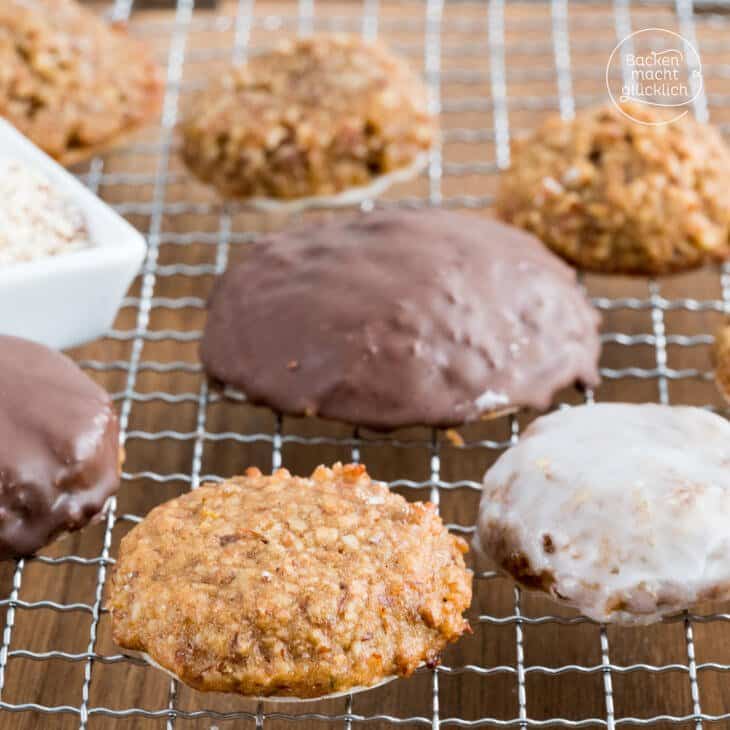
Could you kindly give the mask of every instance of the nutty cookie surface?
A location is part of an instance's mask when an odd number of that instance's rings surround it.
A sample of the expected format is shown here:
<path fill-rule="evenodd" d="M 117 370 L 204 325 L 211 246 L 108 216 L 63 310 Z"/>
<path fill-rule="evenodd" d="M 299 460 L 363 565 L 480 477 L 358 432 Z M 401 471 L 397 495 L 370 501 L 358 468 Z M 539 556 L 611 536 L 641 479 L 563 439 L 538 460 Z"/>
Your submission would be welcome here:
<path fill-rule="evenodd" d="M 184 159 L 195 174 L 227 196 L 289 200 L 318 196 L 330 196 L 352 188 L 361 187 L 388 174 L 411 167 L 429 147 L 435 132 L 435 122 L 427 112 L 426 93 L 422 83 L 399 58 L 395 57 L 380 43 L 367 44 L 358 36 L 331 34 L 289 41 L 229 71 L 198 97 L 182 126 Z"/>
<path fill-rule="evenodd" d="M 47 153 L 65 164 L 72 164 L 115 142 L 118 138 L 149 120 L 159 110 L 162 86 L 158 70 L 143 46 L 129 37 L 121 27 L 110 26 L 74 0 L 4 0 L 0 5 L 0 113 Z"/>
<path fill-rule="evenodd" d="M 528 138 L 516 142 L 510 168 L 501 175 L 497 206 L 501 218 L 533 232 L 556 252 L 577 267 L 598 272 L 655 275 L 683 271 L 730 257 L 730 188 L 726 182 L 730 161 L 730 151 L 715 128 L 697 122 L 689 115 L 670 123 L 663 123 L 664 112 L 631 104 L 624 107 L 633 120 L 611 105 L 579 111 L 573 120 L 550 117 Z"/>
<path fill-rule="evenodd" d="M 422 662 L 435 663 L 442 648 L 469 628 L 462 614 L 471 601 L 471 574 L 464 566 L 465 541 L 447 533 L 432 504 L 410 503 L 369 478 L 363 466 L 337 464 L 331 469 L 319 466 L 310 478 L 294 477 L 282 469 L 267 477 L 255 469 L 220 484 L 208 484 L 156 508 L 122 540 L 109 598 L 115 642 L 128 649 L 141 651 L 194 688 L 261 696 L 315 697 L 355 687 L 371 685 L 393 675 L 410 675 Z"/>
<path fill-rule="evenodd" d="M 558 601 L 574 607 L 595 621 L 646 624 L 704 601 L 730 600 L 730 470 L 730 425 L 727 420 L 701 408 L 647 404 L 602 403 L 564 409 L 538 419 L 527 428 L 517 445 L 503 454 L 485 476 L 478 523 L 478 544 L 499 566 L 529 588 L 540 589 Z"/>

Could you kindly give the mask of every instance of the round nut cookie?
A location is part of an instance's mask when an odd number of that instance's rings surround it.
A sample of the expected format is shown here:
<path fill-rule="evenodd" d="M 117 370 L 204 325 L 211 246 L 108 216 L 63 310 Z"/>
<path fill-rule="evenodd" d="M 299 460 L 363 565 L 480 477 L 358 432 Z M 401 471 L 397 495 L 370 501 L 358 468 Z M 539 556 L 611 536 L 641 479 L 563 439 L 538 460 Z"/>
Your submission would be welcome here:
<path fill-rule="evenodd" d="M 184 159 L 195 174 L 227 196 L 250 198 L 261 203 L 290 200 L 349 204 L 377 193 L 394 177 L 413 176 L 422 162 L 435 134 L 435 122 L 427 110 L 427 95 L 424 86 L 401 59 L 393 56 L 381 43 L 368 43 L 355 35 L 329 34 L 289 41 L 227 72 L 198 97 L 182 125 Z"/>
<path fill-rule="evenodd" d="M 110 601 L 114 640 L 123 648 L 144 652 L 153 662 L 198 690 L 234 692 L 249 696 L 311 698 L 376 684 L 395 675 L 409 676 L 421 663 L 437 663 L 440 651 L 470 628 L 462 614 L 471 602 L 471 572 L 464 567 L 465 541 L 446 530 L 432 503 L 410 503 L 369 477 L 363 466 L 335 464 L 331 469 L 319 466 L 309 478 L 292 477 L 284 468 L 267 477 L 254 468 L 221 484 L 208 484 L 156 508 L 123 539 L 114 573 Z"/>
<path fill-rule="evenodd" d="M 716 130 L 687 115 L 672 123 L 664 122 L 667 112 L 627 103 L 620 110 L 612 105 L 582 110 L 571 120 L 550 117 L 529 138 L 516 142 L 510 169 L 501 175 L 497 206 L 501 218 L 533 232 L 567 261 L 583 269 L 608 273 L 658 275 L 691 269 L 712 261 L 725 260 L 730 254 L 730 188 L 727 184 L 727 172 L 730 167 L 730 151 Z"/>
<path fill-rule="evenodd" d="M 38 344 L 19 338 L 0 335 L 0 559 L 31 555 L 60 534 L 81 528 L 100 513 L 107 499 L 119 487 L 120 465 L 119 432 L 118 423 L 109 395 L 88 377 L 67 357 Z"/>
<path fill-rule="evenodd" d="M 646 624 L 704 601 L 730 599 L 730 423 L 707 410 L 690 407 L 607 403 L 564 409 L 538 419 L 530 425 L 516 446 L 504 453 L 486 474 L 478 521 L 478 544 L 486 555 L 528 588 L 538 589 L 599 622 Z"/>
<path fill-rule="evenodd" d="M 292 414 L 316 415 L 380 429 L 413 425 L 452 426 L 522 405 L 546 409 L 556 391 L 577 381 L 590 386 L 598 383 L 599 317 L 576 282 L 575 273 L 530 235 L 492 220 L 433 209 L 420 211 L 389 210 L 312 222 L 268 237 L 248 248 L 244 260 L 228 269 L 214 287 L 200 353 L 208 375 L 243 392 L 250 401 Z"/>
<path fill-rule="evenodd" d="M 146 122 L 157 113 L 161 105 L 162 91 L 161 77 L 155 63 L 142 45 L 129 37 L 121 26 L 107 24 L 75 0 L 4 0 L 0 5 L 0 113 L 47 153 L 64 164 L 72 164 L 95 154 Z"/>

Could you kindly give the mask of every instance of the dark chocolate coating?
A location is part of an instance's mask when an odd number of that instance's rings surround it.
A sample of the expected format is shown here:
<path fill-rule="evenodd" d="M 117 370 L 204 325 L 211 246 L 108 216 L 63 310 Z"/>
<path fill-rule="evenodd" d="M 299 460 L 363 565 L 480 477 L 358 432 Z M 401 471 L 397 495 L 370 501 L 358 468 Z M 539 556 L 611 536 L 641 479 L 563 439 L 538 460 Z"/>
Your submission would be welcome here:
<path fill-rule="evenodd" d="M 36 343 L 14 337 L 0 335 L 0 559 L 31 555 L 61 533 L 81 528 L 100 512 L 107 498 L 118 489 L 120 468 L 119 425 L 109 395 L 88 377 L 66 356 Z"/>
<path fill-rule="evenodd" d="M 575 274 L 532 235 L 489 219 L 438 210 L 384 211 L 305 224 L 255 243 L 241 262 L 233 266 L 218 280 L 209 302 L 209 314 L 200 352 L 207 374 L 244 392 L 249 400 L 291 414 L 312 414 L 380 429 L 419 424 L 443 427 L 473 420 L 489 412 L 524 406 L 547 409 L 556 390 L 577 381 L 591 387 L 598 383 L 599 317 L 576 282 Z"/>

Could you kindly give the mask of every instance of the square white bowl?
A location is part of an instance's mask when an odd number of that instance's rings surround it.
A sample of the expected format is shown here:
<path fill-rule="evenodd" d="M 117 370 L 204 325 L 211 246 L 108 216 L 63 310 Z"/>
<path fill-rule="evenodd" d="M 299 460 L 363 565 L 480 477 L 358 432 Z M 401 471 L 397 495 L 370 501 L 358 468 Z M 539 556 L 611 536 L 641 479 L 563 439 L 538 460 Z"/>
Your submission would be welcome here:
<path fill-rule="evenodd" d="M 67 348 L 95 339 L 109 329 L 131 282 L 139 270 L 145 256 L 146 244 L 142 235 L 66 170 L 43 152 L 5 120 L 0 119 L 0 157 L 21 160 L 43 173 L 60 192 L 79 207 L 85 219 L 92 245 L 81 250 L 0 266 L 0 333 L 28 338 L 54 348 Z"/>

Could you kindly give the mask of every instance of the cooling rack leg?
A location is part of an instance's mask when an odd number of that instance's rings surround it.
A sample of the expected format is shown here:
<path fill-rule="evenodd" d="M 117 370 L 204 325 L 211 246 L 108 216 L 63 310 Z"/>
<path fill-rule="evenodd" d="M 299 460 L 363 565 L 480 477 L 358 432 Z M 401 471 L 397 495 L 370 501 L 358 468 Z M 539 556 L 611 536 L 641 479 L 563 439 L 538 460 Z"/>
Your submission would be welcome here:
<path fill-rule="evenodd" d="M 378 32 L 378 24 L 379 0 L 363 0 L 363 6 L 361 34 L 366 41 L 373 41 L 377 38 Z"/>
<path fill-rule="evenodd" d="M 204 375 L 199 392 L 196 422 L 196 435 L 194 443 L 191 470 L 191 489 L 195 489 L 200 485 L 209 399 L 209 388 L 207 380 Z M 241 63 L 245 58 L 249 38 L 251 21 L 253 10 L 253 0 L 238 0 L 232 55 L 232 63 Z M 227 267 L 232 228 L 231 214 L 225 205 L 219 219 L 215 266 L 216 275 L 223 273 Z M 171 680 L 168 698 L 168 707 L 174 711 L 176 707 L 178 684 L 177 680 Z M 166 730 L 174 730 L 176 716 L 173 714 L 167 721 Z"/>
<path fill-rule="evenodd" d="M 521 589 L 515 584 L 514 591 L 515 638 L 516 648 L 516 673 L 518 686 L 517 690 L 519 726 L 523 729 L 528 727 L 527 702 L 524 659 L 523 632 L 521 620 Z"/>
<path fill-rule="evenodd" d="M 314 26 L 315 4 L 314 0 L 298 0 L 299 24 L 299 35 L 306 36 L 313 34 Z"/>
<path fill-rule="evenodd" d="M 424 68 L 429 98 L 429 109 L 432 114 L 438 115 L 441 111 L 441 32 L 443 12 L 443 0 L 427 0 L 426 6 L 424 50 Z M 435 143 L 430 150 L 428 167 L 429 189 L 429 204 L 433 206 L 442 203 L 442 136 L 439 134 Z"/>
<path fill-rule="evenodd" d="M 551 0 L 551 11 L 553 52 L 556 71 L 560 115 L 564 119 L 572 119 L 575 112 L 575 103 L 574 99 L 568 23 L 568 0 Z"/>
<path fill-rule="evenodd" d="M 21 585 L 23 572 L 25 565 L 25 560 L 21 559 L 17 563 L 13 576 L 11 589 L 4 628 L 2 638 L 2 646 L 0 649 L 0 699 L 1 701 L 6 678 L 6 671 L 8 660 L 8 655 L 15 619 L 15 603 L 18 599 Z"/>
<path fill-rule="evenodd" d="M 613 698 L 613 691 L 611 669 L 609 651 L 609 642 L 606 627 L 601 625 L 600 632 L 600 642 L 601 658 L 603 669 L 603 684 L 605 703 L 607 730 L 615 730 L 615 718 Z"/>
<path fill-rule="evenodd" d="M 434 114 L 439 114 L 441 110 L 441 36 L 443 12 L 443 0 L 427 0 L 425 13 L 424 67 L 429 98 L 430 111 Z M 428 166 L 429 190 L 429 205 L 440 205 L 442 198 L 442 142 L 440 134 L 437 141 L 430 150 Z M 434 429 L 431 436 L 430 463 L 430 479 L 431 483 L 430 500 L 438 508 L 440 504 L 440 495 L 438 486 L 440 482 L 440 459 L 438 437 L 438 432 Z M 439 680 L 438 669 L 433 668 L 431 678 L 431 722 L 432 730 L 438 730 L 440 722 Z"/>
<path fill-rule="evenodd" d="M 148 240 L 148 251 L 137 318 L 137 335 L 133 342 L 125 393 L 120 412 L 120 439 L 123 446 L 127 433 L 133 393 L 144 343 L 143 335 L 148 328 L 152 297 L 156 278 L 155 273 L 163 214 L 166 184 L 173 130 L 176 122 L 180 80 L 182 76 L 187 30 L 192 18 L 194 0 L 178 0 L 175 19 L 175 31 L 171 41 L 168 58 L 168 69 L 162 115 L 162 151 L 158 162 L 154 192 L 155 211 L 151 219 Z M 96 643 L 106 571 L 116 514 L 116 499 L 111 499 L 109 505 L 108 514 L 99 569 L 89 637 L 88 653 L 92 656 L 85 662 L 81 704 L 79 730 L 86 730 L 88 722 L 88 705 L 93 663 L 93 654 Z"/>
<path fill-rule="evenodd" d="M 493 125 L 495 136 L 495 151 L 497 167 L 502 170 L 510 166 L 510 138 L 505 61 L 504 15 L 504 0 L 489 0 L 488 7 L 488 30 L 489 68 L 493 105 Z"/>
<path fill-rule="evenodd" d="M 248 52 L 251 28 L 254 11 L 255 0 L 238 0 L 235 23 L 234 40 L 234 44 L 232 54 L 232 62 L 235 64 L 241 64 L 245 62 Z M 230 226 L 230 214 L 226 212 L 229 228 Z"/>
<path fill-rule="evenodd" d="M 438 437 L 438 431 L 433 428 L 431 436 L 430 461 L 430 481 L 431 485 L 429 499 L 439 510 L 440 505 L 440 497 L 439 486 L 441 481 L 440 448 Z M 432 671 L 431 682 L 431 698 L 432 730 L 437 730 L 440 726 L 439 676 L 438 669 L 434 668 Z"/>
<path fill-rule="evenodd" d="M 695 722 L 695 730 L 702 730 L 703 726 L 694 641 L 694 632 L 689 614 L 685 612 L 684 624 L 688 671 L 693 714 L 697 718 Z M 709 121 L 709 107 L 705 91 L 697 86 L 698 78 L 695 72 L 699 71 L 696 56 L 685 47 L 685 58 L 688 81 L 691 93 L 697 95 L 693 105 L 693 111 L 699 122 Z M 686 42 L 697 48 L 697 40 L 694 19 L 693 0 L 676 0 L 675 11 L 678 20 L 680 34 Z M 656 347 L 657 368 L 667 368 L 666 339 L 663 312 L 660 307 L 653 307 L 652 314 Z M 666 394 L 666 403 L 670 402 L 666 378 L 662 376 L 659 382 L 660 403 Z M 658 285 L 655 293 L 659 295 Z"/>

